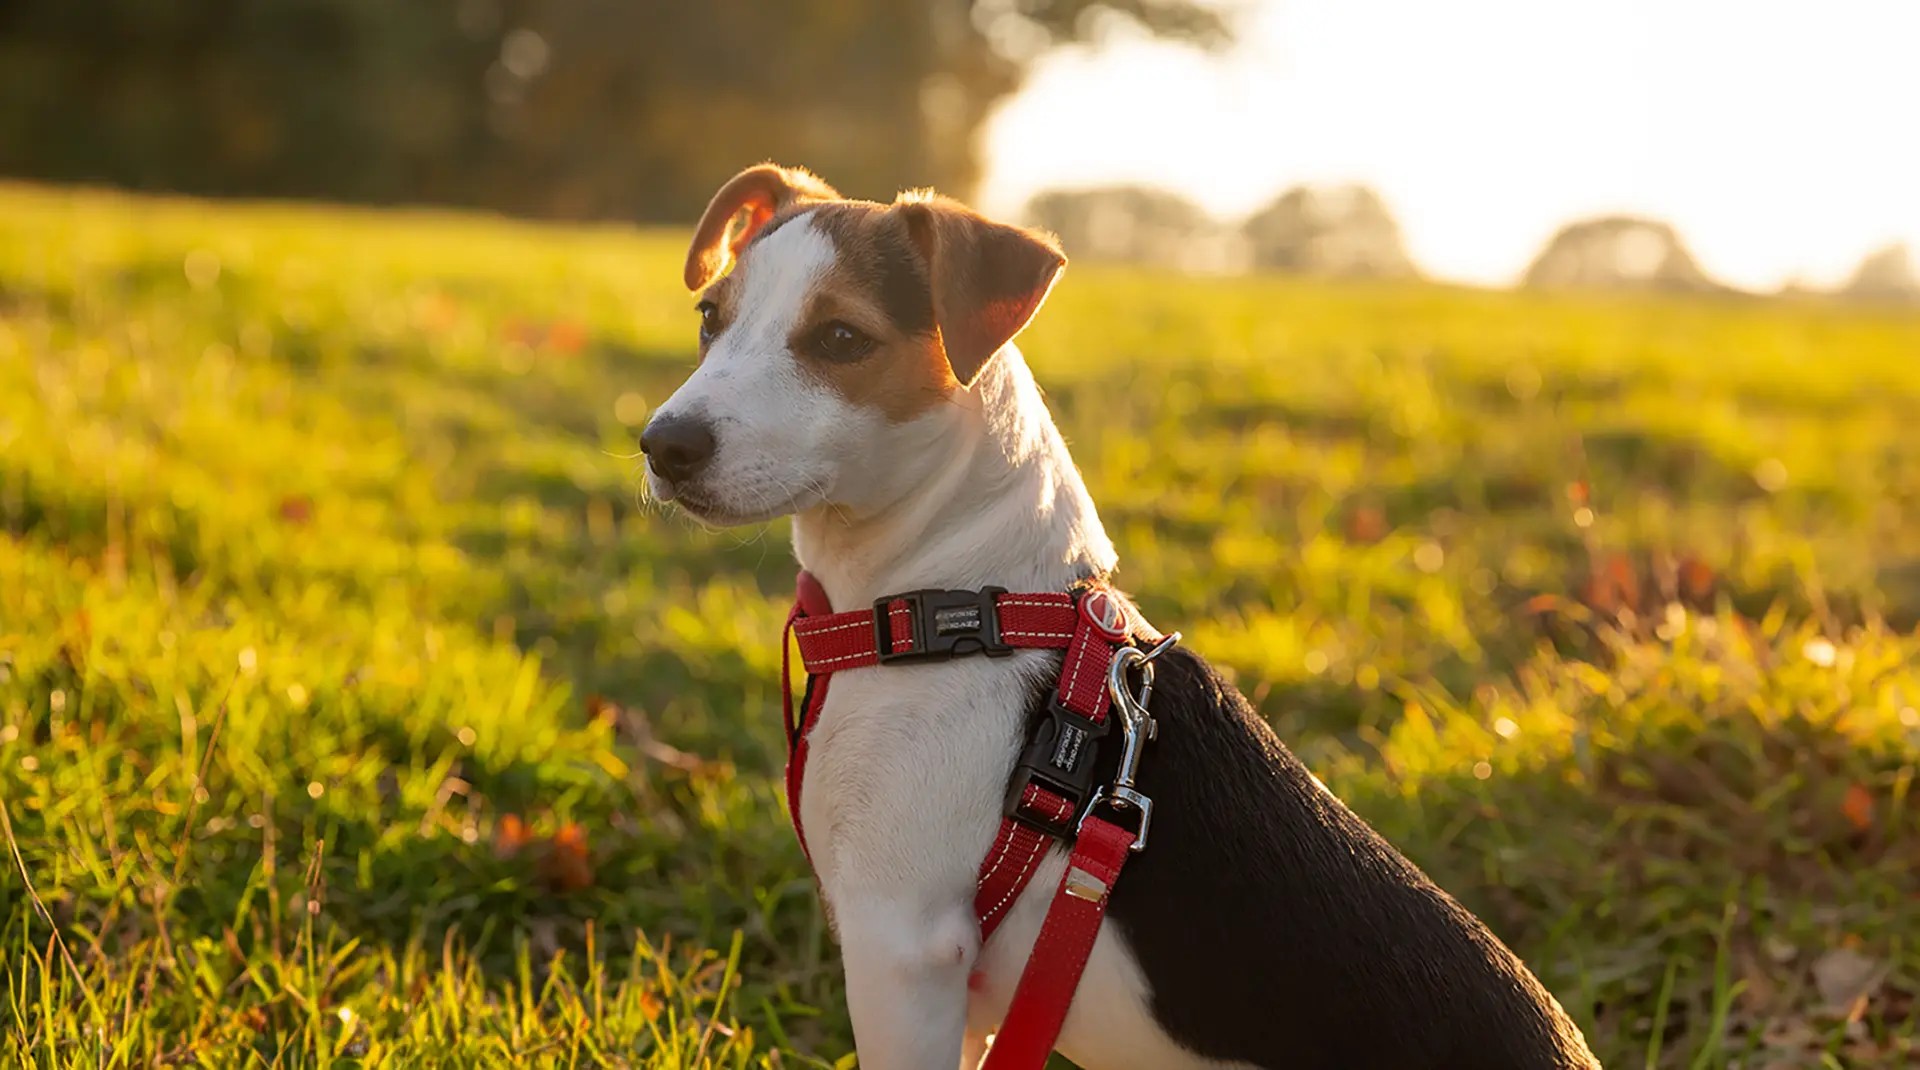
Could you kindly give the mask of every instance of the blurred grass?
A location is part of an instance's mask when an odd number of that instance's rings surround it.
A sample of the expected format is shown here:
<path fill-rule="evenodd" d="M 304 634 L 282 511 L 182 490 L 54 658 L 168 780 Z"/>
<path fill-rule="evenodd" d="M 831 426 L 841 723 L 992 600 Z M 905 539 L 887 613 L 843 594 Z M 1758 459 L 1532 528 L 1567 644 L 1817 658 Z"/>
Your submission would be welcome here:
<path fill-rule="evenodd" d="M 778 799 L 777 642 L 792 570 L 783 530 L 711 533 L 637 504 L 636 429 L 690 367 L 693 315 L 678 282 L 681 235 L 539 228 L 476 217 L 224 205 L 0 186 L 0 787 L 14 856 L 0 870 L 0 1051 L 23 1066 L 833 1065 L 851 1050 L 833 954 Z M 1818 306 L 1500 294 L 1433 287 L 1175 279 L 1075 268 L 1023 341 L 1122 552 L 1122 577 L 1153 617 L 1226 667 L 1324 780 L 1493 925 L 1552 986 L 1611 1066 L 1910 1066 L 1920 977 L 1920 808 L 1910 794 L 1920 727 L 1920 321 Z"/>

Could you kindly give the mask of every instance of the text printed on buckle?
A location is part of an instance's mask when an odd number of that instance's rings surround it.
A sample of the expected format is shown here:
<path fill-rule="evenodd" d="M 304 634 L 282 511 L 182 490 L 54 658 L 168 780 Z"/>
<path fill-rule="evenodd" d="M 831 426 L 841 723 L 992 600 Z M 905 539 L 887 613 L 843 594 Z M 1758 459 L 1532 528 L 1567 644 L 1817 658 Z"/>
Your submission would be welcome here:
<path fill-rule="evenodd" d="M 1113 785 L 1097 790 L 1085 813 L 1089 816 L 1103 803 L 1113 810 L 1138 814 L 1138 826 L 1130 851 L 1141 852 L 1147 843 L 1152 813 L 1152 800 L 1136 789 L 1135 780 L 1144 744 L 1157 737 L 1157 723 L 1148 710 L 1154 686 L 1154 660 L 1180 640 L 1180 632 L 1172 632 L 1148 652 L 1128 645 L 1117 649 L 1108 672 L 1108 688 L 1114 710 L 1122 730 L 1123 748 Z M 1141 683 L 1137 692 L 1128 690 L 1127 670 L 1138 667 Z"/>

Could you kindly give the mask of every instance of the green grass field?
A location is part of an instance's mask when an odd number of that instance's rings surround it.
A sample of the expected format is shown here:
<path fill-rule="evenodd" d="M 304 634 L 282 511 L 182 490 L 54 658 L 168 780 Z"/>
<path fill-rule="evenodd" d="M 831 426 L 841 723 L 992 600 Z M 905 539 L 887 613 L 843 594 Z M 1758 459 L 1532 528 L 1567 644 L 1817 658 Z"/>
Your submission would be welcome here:
<path fill-rule="evenodd" d="M 473 217 L 202 204 L 0 186 L 0 963 L 0 1062 L 8 1066 L 851 1066 L 834 952 L 777 792 L 779 631 L 793 572 L 783 530 L 712 533 L 639 501 L 637 429 L 691 366 L 695 325 L 676 233 L 541 228 Z M 1920 797 L 1920 319 L 1821 307 L 1166 278 L 1073 267 L 1022 343 L 1086 472 L 1146 612 L 1225 667 L 1323 779 L 1513 944 L 1575 1015 L 1610 1067 L 1895 1067 L 1920 1059 Z"/>

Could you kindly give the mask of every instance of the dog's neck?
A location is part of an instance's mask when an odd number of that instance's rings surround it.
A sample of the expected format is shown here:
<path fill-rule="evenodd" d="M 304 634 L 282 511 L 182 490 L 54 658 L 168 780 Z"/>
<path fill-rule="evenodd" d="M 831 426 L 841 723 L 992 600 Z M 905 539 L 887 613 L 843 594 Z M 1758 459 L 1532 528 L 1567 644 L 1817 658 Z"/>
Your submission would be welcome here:
<path fill-rule="evenodd" d="M 796 557 L 822 584 L 836 610 L 859 609 L 880 596 L 923 588 L 972 589 L 994 584 L 1012 591 L 1059 591 L 1080 580 L 1109 573 L 1117 559 L 1093 503 L 1019 351 L 1010 343 L 989 362 L 969 388 L 955 393 L 951 403 L 899 429 L 901 449 L 873 462 L 894 467 L 890 480 L 895 492 L 865 511 L 831 504 L 797 514 L 792 529 Z"/>

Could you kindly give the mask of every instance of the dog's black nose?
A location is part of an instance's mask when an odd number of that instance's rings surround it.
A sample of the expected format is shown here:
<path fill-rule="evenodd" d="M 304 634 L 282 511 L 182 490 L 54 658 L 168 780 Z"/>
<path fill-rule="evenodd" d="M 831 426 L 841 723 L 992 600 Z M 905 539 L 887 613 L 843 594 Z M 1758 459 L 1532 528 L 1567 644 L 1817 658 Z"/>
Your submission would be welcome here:
<path fill-rule="evenodd" d="M 715 440 L 708 421 L 679 415 L 652 420 L 641 436 L 641 447 L 653 472 L 672 483 L 682 483 L 694 477 L 711 459 L 715 450 Z"/>

